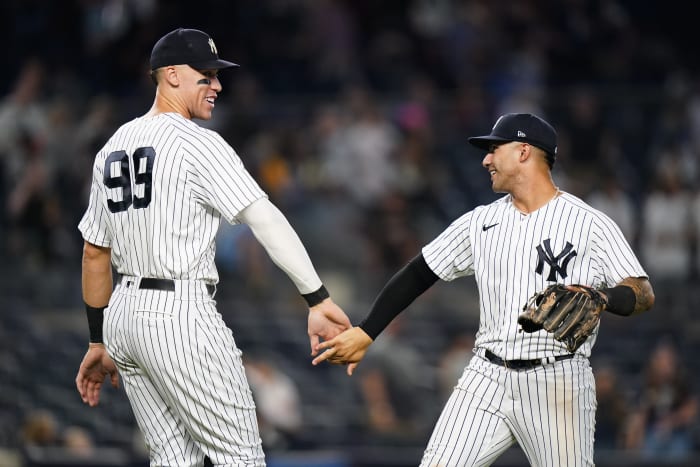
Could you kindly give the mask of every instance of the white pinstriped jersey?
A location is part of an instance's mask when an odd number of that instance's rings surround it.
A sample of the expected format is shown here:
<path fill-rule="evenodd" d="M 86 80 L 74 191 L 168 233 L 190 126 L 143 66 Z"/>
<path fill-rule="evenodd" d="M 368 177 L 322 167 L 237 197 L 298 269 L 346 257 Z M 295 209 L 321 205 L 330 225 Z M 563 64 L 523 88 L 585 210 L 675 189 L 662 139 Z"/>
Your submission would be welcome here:
<path fill-rule="evenodd" d="M 247 171 L 238 155 L 217 133 L 204 128 L 176 113 L 164 113 L 134 119 L 119 128 L 97 155 L 95 159 L 89 205 L 79 225 L 84 239 L 98 246 L 111 247 L 113 264 L 118 272 L 124 275 L 218 282 L 218 274 L 214 263 L 216 235 L 222 216 L 231 223 L 237 223 L 236 217 L 241 210 L 266 195 Z"/>
<path fill-rule="evenodd" d="M 450 281 L 465 275 L 474 275 L 480 296 L 480 323 L 475 342 L 476 349 L 487 349 L 505 359 L 529 359 L 549 357 L 568 353 L 566 347 L 544 330 L 533 333 L 519 332 L 517 318 L 529 298 L 552 283 L 579 284 L 595 287 L 611 287 L 626 277 L 648 277 L 617 225 L 605 214 L 591 207 L 578 198 L 568 193 L 562 193 L 541 208 L 527 215 L 518 210 L 507 195 L 490 204 L 478 207 L 457 219 L 435 239 L 423 248 L 423 254 L 429 267 L 443 280 Z M 589 357 L 597 332 L 576 352 Z"/>

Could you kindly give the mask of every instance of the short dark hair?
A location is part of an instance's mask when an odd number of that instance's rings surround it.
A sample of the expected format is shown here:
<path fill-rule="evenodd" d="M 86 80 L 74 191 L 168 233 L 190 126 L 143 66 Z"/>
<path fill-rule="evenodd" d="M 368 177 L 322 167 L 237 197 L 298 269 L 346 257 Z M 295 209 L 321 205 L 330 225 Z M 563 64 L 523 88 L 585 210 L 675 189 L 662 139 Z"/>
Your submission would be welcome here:
<path fill-rule="evenodd" d="M 154 85 L 158 85 L 158 69 L 154 70 L 150 70 L 149 75 L 150 78 Z"/>
<path fill-rule="evenodd" d="M 552 170 L 555 162 L 555 156 L 552 154 L 546 151 L 542 151 L 544 152 L 545 159 L 548 165 L 550 170 Z"/>

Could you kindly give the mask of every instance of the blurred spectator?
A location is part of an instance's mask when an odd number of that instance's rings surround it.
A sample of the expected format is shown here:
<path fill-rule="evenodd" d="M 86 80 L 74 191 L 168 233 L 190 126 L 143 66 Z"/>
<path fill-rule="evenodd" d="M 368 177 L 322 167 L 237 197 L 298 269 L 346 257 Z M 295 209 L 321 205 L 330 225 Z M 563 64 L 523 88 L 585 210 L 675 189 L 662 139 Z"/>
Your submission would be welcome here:
<path fill-rule="evenodd" d="M 250 229 L 244 225 L 232 225 L 227 222 L 222 222 L 216 237 L 216 261 L 220 274 L 235 277 L 236 290 L 239 294 L 244 292 L 253 295 L 263 295 L 272 289 L 269 279 L 273 273 L 272 268 L 273 264 L 267 257 L 264 250 L 258 243 Z"/>
<path fill-rule="evenodd" d="M 428 77 L 417 77 L 408 83 L 407 96 L 397 104 L 393 112 L 396 125 L 401 134 L 394 157 L 394 165 L 396 172 L 395 188 L 413 208 L 412 218 L 423 218 L 440 209 L 439 200 L 439 191 L 446 176 L 444 168 L 434 162 L 434 155 L 437 151 L 436 140 L 437 108 L 435 84 Z"/>
<path fill-rule="evenodd" d="M 268 105 L 262 84 L 256 76 L 241 70 L 236 72 L 229 87 L 223 86 L 226 92 L 221 96 L 222 101 L 217 103 L 217 112 L 215 118 L 207 122 L 208 125 L 216 125 L 231 143 L 234 148 L 242 154 L 247 154 L 246 147 L 251 141 L 263 128 L 266 123 L 264 112 Z"/>
<path fill-rule="evenodd" d="M 50 258 L 51 254 L 51 227 L 54 221 L 51 208 L 55 206 L 55 202 L 50 195 L 50 174 L 39 142 L 26 132 L 20 135 L 19 147 L 24 158 L 15 176 L 7 197 L 6 211 L 8 220 L 10 249 L 16 257 L 41 263 Z"/>
<path fill-rule="evenodd" d="M 77 426 L 68 426 L 63 431 L 62 439 L 63 441 L 63 446 L 68 456 L 75 459 L 88 459 L 93 458 L 95 451 L 95 447 L 93 439 L 89 432 L 84 428 Z"/>
<path fill-rule="evenodd" d="M 107 95 L 96 95 L 91 98 L 87 104 L 84 116 L 74 123 L 73 131 L 75 140 L 77 154 L 72 154 L 68 157 L 66 170 L 72 179 L 81 180 L 80 187 L 83 193 L 89 191 L 90 171 L 95 155 L 113 132 L 117 124 L 116 119 L 118 109 L 115 100 Z"/>
<path fill-rule="evenodd" d="M 589 87 L 578 87 L 573 89 L 567 99 L 569 105 L 568 114 L 563 123 L 564 132 L 568 137 L 569 146 L 567 148 L 569 159 L 569 170 L 577 175 L 575 179 L 577 186 L 570 187 L 575 194 L 582 196 L 586 194 L 586 187 L 592 186 L 598 175 L 596 171 L 603 165 L 600 159 L 601 149 L 601 137 L 603 133 L 604 123 L 600 100 L 594 89 Z"/>
<path fill-rule="evenodd" d="M 439 395 L 444 402 L 452 393 L 459 379 L 473 356 L 475 337 L 474 331 L 457 333 L 450 341 L 447 348 L 443 351 L 439 360 L 437 369 L 438 375 L 438 383 Z"/>
<path fill-rule="evenodd" d="M 5 173 L 6 178 L 2 181 L 12 186 L 26 163 L 27 140 L 32 142 L 31 146 L 40 147 L 44 145 L 48 123 L 47 118 L 47 110 L 44 99 L 44 80 L 46 73 L 43 62 L 38 59 L 33 58 L 27 60 L 20 69 L 13 88 L 8 95 L 4 97 L 0 103 L 0 157 Z"/>
<path fill-rule="evenodd" d="M 358 87 L 350 87 L 345 94 L 346 104 L 350 114 L 350 120 L 342 123 L 346 125 L 341 131 L 340 147 L 334 148 L 333 152 L 322 154 L 321 157 L 325 168 L 324 172 L 332 184 L 339 187 L 359 206 L 363 208 L 371 206 L 396 183 L 395 170 L 392 161 L 399 142 L 399 133 L 379 107 L 379 104 L 366 88 Z"/>
<path fill-rule="evenodd" d="M 359 59 L 357 50 L 358 40 L 356 27 L 350 7 L 344 2 L 339 0 L 317 0 L 306 3 L 308 10 L 306 17 L 308 48 L 314 58 L 312 62 L 313 72 L 312 78 L 319 90 L 337 92 L 346 84 L 357 79 L 360 74 L 358 67 Z"/>
<path fill-rule="evenodd" d="M 367 210 L 362 230 L 365 234 L 367 242 L 367 250 L 369 254 L 369 270 L 381 275 L 403 266 L 411 259 L 420 246 L 420 240 L 417 236 L 416 229 L 412 224 L 414 214 L 408 201 L 397 192 L 388 192 L 372 206 Z"/>
<path fill-rule="evenodd" d="M 343 195 L 344 185 L 335 171 L 340 170 L 349 162 L 349 155 L 347 151 L 347 134 L 346 130 L 349 117 L 346 111 L 338 104 L 319 104 L 314 110 L 308 131 L 308 147 L 316 166 L 314 176 L 306 178 L 310 187 L 326 194 L 331 194 Z"/>
<path fill-rule="evenodd" d="M 691 239 L 693 248 L 694 248 L 692 261 L 693 265 L 692 270 L 694 279 L 700 277 L 700 187 L 699 185 L 691 196 L 690 207 L 691 229 Z"/>
<path fill-rule="evenodd" d="M 60 440 L 60 428 L 57 419 L 50 411 L 38 409 L 27 414 L 26 418 L 21 428 L 21 441 L 24 446 L 44 447 L 55 446 L 59 444 Z"/>
<path fill-rule="evenodd" d="M 640 245 L 642 260 L 646 266 L 651 277 L 658 281 L 686 279 L 690 272 L 691 263 L 690 224 L 690 201 L 688 193 L 682 188 L 678 165 L 661 165 L 658 170 L 654 188 L 643 203 L 642 212 L 643 224 L 640 233 Z"/>
<path fill-rule="evenodd" d="M 628 447 L 640 449 L 644 456 L 660 462 L 674 462 L 686 460 L 693 451 L 693 428 L 696 422 L 698 410 L 698 400 L 689 380 L 684 364 L 679 359 L 677 348 L 669 341 L 662 341 L 653 349 L 646 367 L 638 405 L 631 419 L 629 435 L 627 441 Z"/>
<path fill-rule="evenodd" d="M 626 396 L 620 389 L 621 382 L 615 367 L 609 364 L 594 365 L 594 374 L 596 386 L 597 407 L 595 429 L 595 451 L 610 451 L 624 448 L 625 439 L 630 409 Z"/>
<path fill-rule="evenodd" d="M 271 200 L 283 209 L 296 204 L 300 201 L 302 194 L 296 173 L 298 149 L 294 136 L 283 130 L 265 130 L 259 132 L 246 150 L 248 158 L 253 158 L 254 162 L 246 164 L 255 167 L 258 178 L 262 187 L 268 194 Z"/>
<path fill-rule="evenodd" d="M 43 214 L 34 203 L 48 181 L 44 169 L 42 148 L 45 143 L 47 124 L 47 111 L 44 100 L 44 80 L 45 72 L 44 63 L 36 58 L 28 58 L 23 62 L 8 94 L 4 96 L 0 102 L 0 227 L 7 227 L 10 233 L 0 237 L 4 244 L 0 250 L 15 253 L 21 257 L 27 250 L 23 237 L 25 233 L 29 236 L 36 235 L 36 232 L 23 232 L 28 224 L 32 226 L 40 222 Z M 31 245 L 40 250 L 41 245 Z"/>
<path fill-rule="evenodd" d="M 410 343 L 404 341 L 400 331 L 405 318 L 401 317 L 393 321 L 374 345 L 372 351 L 368 353 L 362 364 L 355 373 L 359 378 L 359 385 L 366 411 L 367 435 L 366 442 L 374 444 L 395 446 L 408 445 L 424 440 L 429 434 L 433 416 L 437 416 L 434 402 L 435 380 L 435 371 Z"/>
<path fill-rule="evenodd" d="M 601 178 L 600 183 L 588 196 L 586 200 L 591 206 L 605 213 L 615 221 L 622 231 L 626 239 L 632 245 L 636 245 L 638 220 L 636 216 L 637 212 L 630 196 L 625 192 L 620 184 L 618 179 L 614 174 L 606 173 Z"/>
<path fill-rule="evenodd" d="M 245 363 L 246 370 L 257 409 L 259 426 L 262 440 L 268 451 L 286 450 L 298 448 L 297 442 L 300 438 L 303 420 L 302 415 L 301 399 L 299 389 L 294 381 L 274 364 L 272 360 L 265 358 L 247 357 Z"/>

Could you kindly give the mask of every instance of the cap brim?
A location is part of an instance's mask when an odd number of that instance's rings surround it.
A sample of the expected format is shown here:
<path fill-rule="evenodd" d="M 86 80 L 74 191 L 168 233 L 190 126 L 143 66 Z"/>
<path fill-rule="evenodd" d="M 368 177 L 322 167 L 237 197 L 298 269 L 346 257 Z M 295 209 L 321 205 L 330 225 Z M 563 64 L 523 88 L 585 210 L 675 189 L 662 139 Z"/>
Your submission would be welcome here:
<path fill-rule="evenodd" d="M 238 67 L 239 65 L 235 63 L 224 60 L 218 59 L 216 60 L 205 61 L 203 62 L 189 63 L 190 66 L 196 69 L 202 70 L 213 69 L 221 69 L 233 67 Z"/>
<path fill-rule="evenodd" d="M 495 142 L 503 143 L 512 141 L 512 140 L 495 136 L 488 135 L 484 136 L 472 137 L 468 138 L 468 142 L 474 146 L 481 149 L 488 150 L 489 146 Z"/>

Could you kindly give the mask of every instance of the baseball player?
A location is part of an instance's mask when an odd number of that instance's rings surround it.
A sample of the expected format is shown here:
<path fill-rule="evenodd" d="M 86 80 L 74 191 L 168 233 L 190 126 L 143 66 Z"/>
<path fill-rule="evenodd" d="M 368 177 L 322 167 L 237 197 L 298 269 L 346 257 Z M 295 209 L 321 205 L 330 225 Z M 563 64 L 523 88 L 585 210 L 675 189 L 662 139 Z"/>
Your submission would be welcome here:
<path fill-rule="evenodd" d="M 368 316 L 357 326 L 318 346 L 325 351 L 313 360 L 314 365 L 322 361 L 346 364 L 351 375 L 370 345 L 393 318 L 439 279 L 450 281 L 466 275 L 474 275 L 480 296 L 480 322 L 472 358 L 441 413 L 423 456 L 421 466 L 487 466 L 514 443 L 520 444 L 532 466 L 568 466 L 593 465 L 596 394 L 589 359 L 597 330 L 573 353 L 549 331 L 523 332 L 518 324 L 519 315 L 531 296 L 552 284 L 578 284 L 598 288 L 605 299 L 606 311 L 626 316 L 650 309 L 655 297 L 645 272 L 619 229 L 609 217 L 557 188 L 550 176 L 557 145 L 555 130 L 547 122 L 531 114 L 507 114 L 498 119 L 490 135 L 470 138 L 470 143 L 487 151 L 482 164 L 490 175 L 494 192 L 508 193 L 496 201 L 463 214 L 388 281 L 379 294 Z"/>
<path fill-rule="evenodd" d="M 215 236 L 222 217 L 232 223 L 247 223 L 274 262 L 289 276 L 309 305 L 308 332 L 313 356 L 320 339 L 329 339 L 351 325 L 345 313 L 331 300 L 295 231 L 250 175 L 233 149 L 215 132 L 199 127 L 192 119 L 210 120 L 221 85 L 217 70 L 237 65 L 219 58 L 214 40 L 201 30 L 179 28 L 163 36 L 153 47 L 150 59 L 152 77 L 157 86 L 154 104 L 148 113 L 121 126 L 98 153 L 95 159 L 89 204 L 79 226 L 85 241 L 82 268 L 82 286 L 90 332 L 90 345 L 78 371 L 76 384 L 83 401 L 93 407 L 98 403 L 101 386 L 107 375 L 116 387 L 120 376 L 149 450 L 151 466 L 201 466 L 206 455 L 214 465 L 265 466 L 253 399 L 233 336 L 217 311 L 214 296 L 218 279 L 215 263 Z M 120 274 L 113 291 L 112 267 Z"/>

